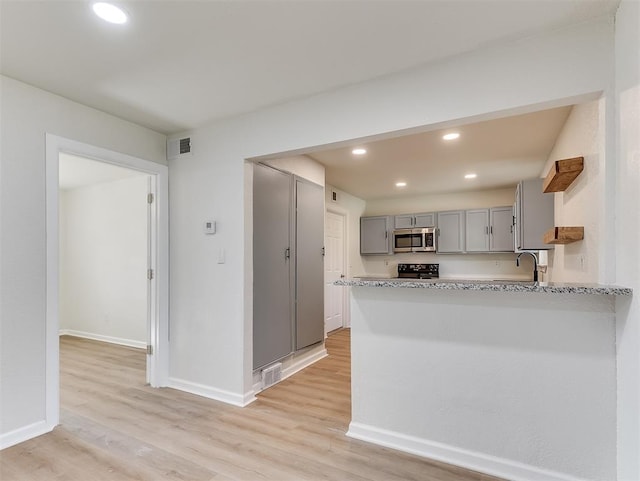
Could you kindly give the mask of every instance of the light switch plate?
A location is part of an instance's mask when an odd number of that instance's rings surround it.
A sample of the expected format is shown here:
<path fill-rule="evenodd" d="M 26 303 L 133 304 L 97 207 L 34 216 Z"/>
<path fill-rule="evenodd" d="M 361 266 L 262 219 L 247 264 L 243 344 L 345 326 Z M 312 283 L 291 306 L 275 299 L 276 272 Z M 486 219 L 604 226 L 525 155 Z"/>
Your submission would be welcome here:
<path fill-rule="evenodd" d="M 211 235 L 216 233 L 216 222 L 213 220 L 208 220 L 204 222 L 203 227 L 204 233 L 207 235 Z"/>

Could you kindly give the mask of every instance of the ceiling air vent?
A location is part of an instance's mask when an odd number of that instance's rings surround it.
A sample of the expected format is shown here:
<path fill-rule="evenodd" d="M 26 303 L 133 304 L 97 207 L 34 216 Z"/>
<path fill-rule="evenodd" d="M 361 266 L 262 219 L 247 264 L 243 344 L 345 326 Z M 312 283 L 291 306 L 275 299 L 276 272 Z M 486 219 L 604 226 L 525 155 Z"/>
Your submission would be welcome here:
<path fill-rule="evenodd" d="M 185 155 L 191 155 L 191 141 L 190 137 L 184 137 L 186 138 L 170 139 L 167 142 L 167 156 L 168 160 L 176 159 L 181 157 Z"/>

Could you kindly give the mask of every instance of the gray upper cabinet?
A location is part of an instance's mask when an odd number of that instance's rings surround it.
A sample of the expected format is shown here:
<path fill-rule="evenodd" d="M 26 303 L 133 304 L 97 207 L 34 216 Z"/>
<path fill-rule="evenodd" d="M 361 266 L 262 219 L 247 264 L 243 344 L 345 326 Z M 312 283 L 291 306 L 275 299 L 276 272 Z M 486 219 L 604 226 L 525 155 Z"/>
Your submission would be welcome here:
<path fill-rule="evenodd" d="M 391 239 L 390 230 L 392 217 L 388 216 L 372 216 L 370 217 L 361 217 L 360 222 L 360 253 L 364 255 L 381 254 L 388 254 L 392 253 L 391 248 Z"/>
<path fill-rule="evenodd" d="M 413 214 L 404 214 L 402 215 L 398 215 L 394 216 L 394 229 L 413 228 L 414 218 Z"/>
<path fill-rule="evenodd" d="M 504 207 L 496 207 L 490 209 L 490 250 L 497 252 L 513 252 L 515 247 L 514 245 L 513 224 L 513 206 L 506 206 Z"/>
<path fill-rule="evenodd" d="M 542 193 L 543 178 L 521 181 L 518 185 L 516 190 L 515 211 L 515 242 L 517 250 L 546 250 L 554 247 L 544 243 L 543 238 L 545 232 L 554 227 L 554 196 Z"/>
<path fill-rule="evenodd" d="M 465 211 L 446 211 L 437 213 L 438 236 L 437 245 L 437 253 L 455 253 L 464 252 L 465 246 Z"/>
<path fill-rule="evenodd" d="M 436 225 L 436 214 L 430 211 L 429 213 L 407 214 L 398 215 L 394 216 L 394 229 L 411 228 L 432 227 Z"/>
<path fill-rule="evenodd" d="M 510 206 L 481 209 L 466 210 L 466 252 L 514 252 L 513 223 L 513 208 Z"/>
<path fill-rule="evenodd" d="M 466 252 L 486 252 L 490 250 L 490 228 L 489 224 L 490 220 L 490 216 L 489 209 L 475 209 L 466 211 Z"/>

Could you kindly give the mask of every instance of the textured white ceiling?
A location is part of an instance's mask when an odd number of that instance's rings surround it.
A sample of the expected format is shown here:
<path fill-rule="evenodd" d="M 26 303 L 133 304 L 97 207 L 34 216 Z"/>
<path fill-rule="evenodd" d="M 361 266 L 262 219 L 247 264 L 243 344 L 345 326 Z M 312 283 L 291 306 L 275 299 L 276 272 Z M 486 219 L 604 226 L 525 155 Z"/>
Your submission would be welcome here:
<path fill-rule="evenodd" d="M 620 0 L 368 0 L 150 1 L 118 1 L 131 15 L 131 21 L 123 26 L 106 24 L 93 15 L 88 0 L 50 1 L 0 0 L 0 70 L 3 74 L 167 134 L 197 127 L 207 122 L 406 69 L 491 44 L 526 36 L 613 12 Z"/>

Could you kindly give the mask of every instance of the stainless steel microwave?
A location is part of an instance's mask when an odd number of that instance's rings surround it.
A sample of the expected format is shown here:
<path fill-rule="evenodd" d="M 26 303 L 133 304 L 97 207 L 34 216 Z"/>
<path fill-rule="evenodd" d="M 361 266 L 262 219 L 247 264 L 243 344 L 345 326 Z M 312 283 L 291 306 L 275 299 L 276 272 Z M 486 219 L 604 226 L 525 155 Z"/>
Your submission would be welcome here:
<path fill-rule="evenodd" d="M 430 227 L 428 228 L 398 229 L 393 231 L 393 252 L 436 252 L 436 227 Z"/>

